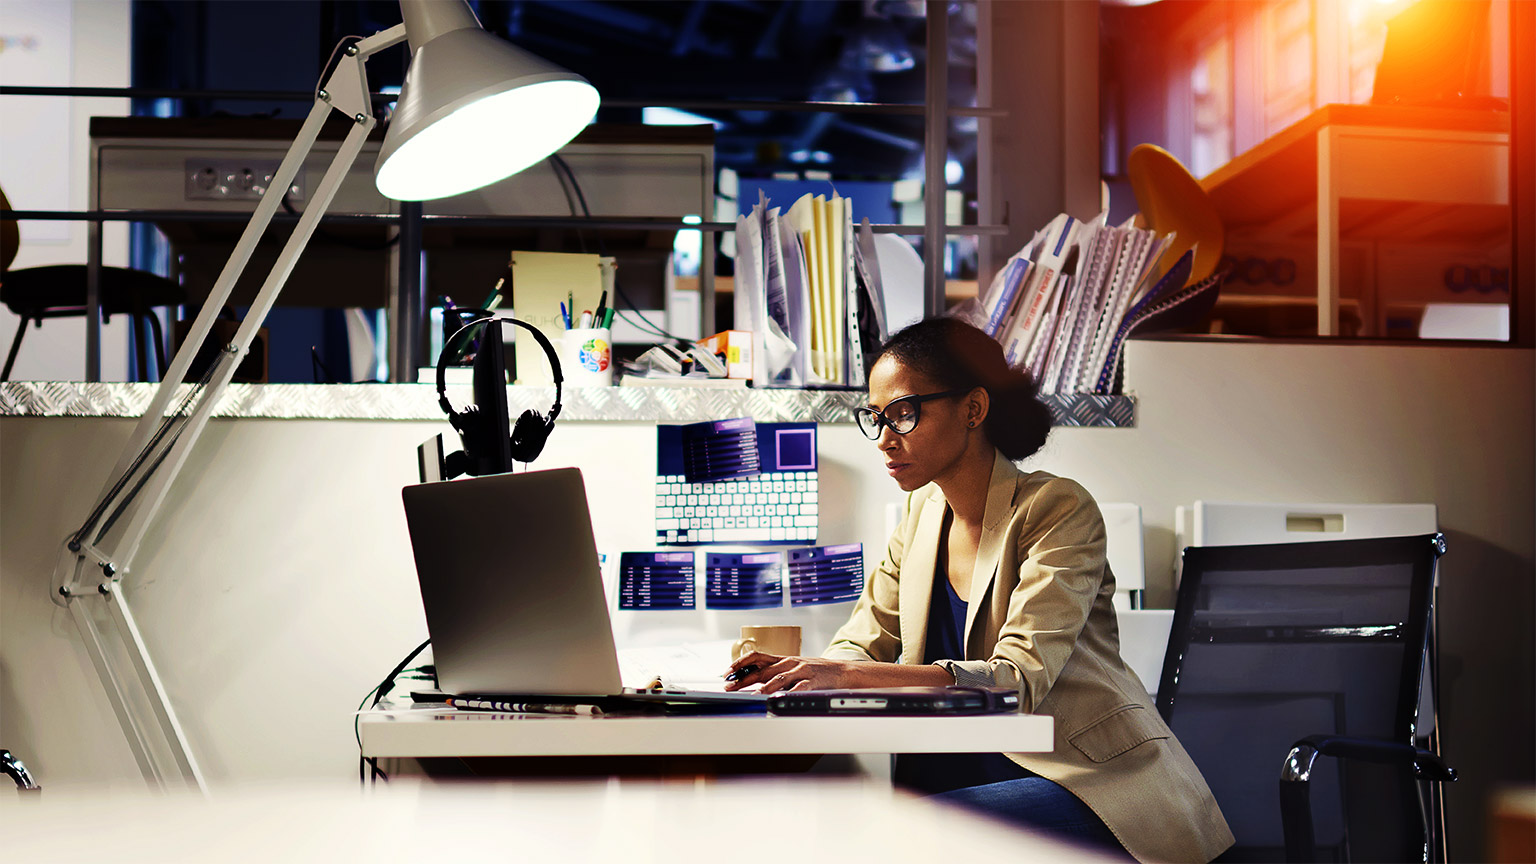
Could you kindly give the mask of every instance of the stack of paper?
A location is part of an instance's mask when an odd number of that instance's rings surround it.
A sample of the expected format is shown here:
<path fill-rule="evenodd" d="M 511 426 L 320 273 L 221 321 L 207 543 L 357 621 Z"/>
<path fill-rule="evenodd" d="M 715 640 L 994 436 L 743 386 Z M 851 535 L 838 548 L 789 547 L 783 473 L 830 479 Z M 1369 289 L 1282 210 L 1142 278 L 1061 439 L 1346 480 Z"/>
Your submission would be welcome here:
<path fill-rule="evenodd" d="M 1168 278 L 1154 286 L 1148 284 L 1150 269 L 1172 239 L 1131 225 L 1107 226 L 1105 214 L 1086 224 L 1062 213 L 1043 229 L 1000 270 L 981 302 L 982 327 L 1002 345 L 1008 364 L 1029 370 L 1045 394 L 1107 393 L 1104 368 L 1119 359 L 1117 336 L 1128 313 L 1148 302 L 1167 287 Z"/>
<path fill-rule="evenodd" d="M 736 327 L 752 331 L 757 347 L 753 386 L 795 387 L 823 385 L 863 387 L 865 352 L 885 338 L 878 269 L 872 262 L 872 237 L 866 224 L 862 234 L 855 234 L 849 200 L 834 193 L 832 197 L 804 195 L 782 215 L 762 194 L 751 212 L 737 217 L 735 282 L 734 286 Z"/>

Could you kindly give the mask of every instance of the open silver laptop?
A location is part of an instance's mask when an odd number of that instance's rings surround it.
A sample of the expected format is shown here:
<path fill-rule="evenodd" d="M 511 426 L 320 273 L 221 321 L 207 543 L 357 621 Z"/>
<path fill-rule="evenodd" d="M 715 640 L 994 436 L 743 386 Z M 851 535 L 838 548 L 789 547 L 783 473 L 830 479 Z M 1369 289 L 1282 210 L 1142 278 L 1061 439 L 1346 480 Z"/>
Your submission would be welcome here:
<path fill-rule="evenodd" d="M 565 468 L 408 486 L 402 492 L 440 690 L 463 697 L 552 697 L 709 704 L 762 702 L 761 694 L 702 691 L 634 692 L 623 689 L 583 479 L 579 469 Z"/>

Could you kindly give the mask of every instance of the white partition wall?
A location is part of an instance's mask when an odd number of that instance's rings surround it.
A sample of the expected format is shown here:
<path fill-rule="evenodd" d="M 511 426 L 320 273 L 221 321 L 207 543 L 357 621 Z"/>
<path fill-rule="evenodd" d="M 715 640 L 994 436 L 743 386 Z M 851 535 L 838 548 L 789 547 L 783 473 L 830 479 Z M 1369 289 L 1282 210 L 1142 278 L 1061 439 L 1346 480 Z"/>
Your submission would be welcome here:
<path fill-rule="evenodd" d="M 1446 792 L 1454 832 L 1480 830 L 1482 796 L 1500 781 L 1520 782 L 1535 759 L 1532 734 L 1536 495 L 1532 410 L 1536 354 L 1518 349 L 1131 342 L 1127 386 L 1137 397 L 1137 426 L 1129 429 L 1057 429 L 1043 452 L 1024 464 L 1078 480 L 1102 502 L 1135 502 L 1144 516 L 1147 607 L 1167 609 L 1173 602 L 1174 507 L 1196 500 L 1433 503 L 1449 542 L 1441 588 L 1442 723 L 1447 757 L 1464 778 Z M 128 584 L 135 612 L 205 773 L 213 784 L 304 776 L 347 777 L 356 767 L 350 715 L 369 688 L 425 635 L 398 490 L 415 479 L 415 446 L 447 424 L 425 421 L 213 420 L 148 535 Z M 0 417 L 0 742 L 21 755 L 43 783 L 95 780 L 142 783 L 68 614 L 48 600 L 47 583 L 65 533 L 78 525 L 132 426 L 130 419 Z M 560 423 L 538 467 L 579 466 L 585 472 L 602 551 L 651 548 L 655 428 L 649 424 Z M 821 543 L 864 541 L 867 568 L 884 547 L 887 507 L 902 500 L 874 448 L 850 423 L 821 425 Z M 745 621 L 700 610 L 692 617 L 614 618 L 621 642 L 657 644 L 680 633 L 725 632 Z M 840 624 L 847 608 L 828 607 L 808 614 L 783 609 L 806 626 L 808 651 Z"/>

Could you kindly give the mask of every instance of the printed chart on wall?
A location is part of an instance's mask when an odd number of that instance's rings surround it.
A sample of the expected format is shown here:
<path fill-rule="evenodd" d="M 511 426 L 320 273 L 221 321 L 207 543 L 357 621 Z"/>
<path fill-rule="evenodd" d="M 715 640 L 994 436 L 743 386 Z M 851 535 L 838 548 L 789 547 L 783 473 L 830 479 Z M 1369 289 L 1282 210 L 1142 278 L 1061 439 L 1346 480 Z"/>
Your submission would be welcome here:
<path fill-rule="evenodd" d="M 619 609 L 629 610 L 695 609 L 695 566 L 693 552 L 622 552 L 620 558 Z"/>
<path fill-rule="evenodd" d="M 816 423 L 756 423 L 749 417 L 680 426 L 658 425 L 655 525 L 658 545 L 688 545 L 714 543 L 792 544 L 815 541 L 819 513 Z"/>
<path fill-rule="evenodd" d="M 781 552 L 740 554 L 710 553 L 706 555 L 706 607 L 712 609 L 745 609 L 776 608 L 783 605 L 782 581 L 783 557 Z"/>
<path fill-rule="evenodd" d="M 864 570 L 862 544 L 847 544 L 789 550 L 789 585 L 791 606 L 817 605 L 852 601 L 857 599 L 864 587 Z"/>

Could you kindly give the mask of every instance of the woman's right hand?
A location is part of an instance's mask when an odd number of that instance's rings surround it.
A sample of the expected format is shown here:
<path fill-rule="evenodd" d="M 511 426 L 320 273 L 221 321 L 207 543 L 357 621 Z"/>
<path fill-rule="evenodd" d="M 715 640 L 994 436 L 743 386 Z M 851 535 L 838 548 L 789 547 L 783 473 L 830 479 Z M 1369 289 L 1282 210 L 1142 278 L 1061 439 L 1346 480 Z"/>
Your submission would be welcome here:
<path fill-rule="evenodd" d="M 736 691 L 755 685 L 761 685 L 760 692 L 767 693 L 789 690 L 837 689 L 848 686 L 853 662 L 813 657 L 775 655 L 754 651 L 743 655 L 733 662 L 727 673 L 726 691 Z"/>

